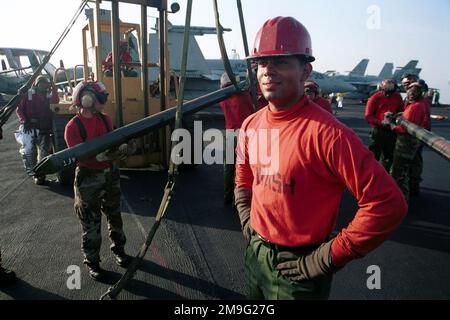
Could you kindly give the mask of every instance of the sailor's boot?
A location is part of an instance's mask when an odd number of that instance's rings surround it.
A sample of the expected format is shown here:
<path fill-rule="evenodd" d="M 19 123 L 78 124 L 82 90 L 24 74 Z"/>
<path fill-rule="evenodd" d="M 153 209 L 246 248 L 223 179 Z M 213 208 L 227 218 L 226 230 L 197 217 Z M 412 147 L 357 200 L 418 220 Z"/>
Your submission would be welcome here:
<path fill-rule="evenodd" d="M 131 262 L 132 258 L 123 251 L 118 251 L 120 252 L 113 252 L 116 262 L 116 264 L 120 266 L 120 267 L 127 268 Z"/>
<path fill-rule="evenodd" d="M 97 281 L 104 281 L 106 277 L 106 275 L 105 270 L 104 270 L 100 267 L 99 262 L 95 262 L 93 263 L 86 263 L 86 264 L 89 274 L 90 277 Z"/>
<path fill-rule="evenodd" d="M 12 271 L 5 269 L 4 268 L 0 266 L 0 287 L 3 287 L 8 286 L 14 284 L 17 280 L 16 274 Z"/>

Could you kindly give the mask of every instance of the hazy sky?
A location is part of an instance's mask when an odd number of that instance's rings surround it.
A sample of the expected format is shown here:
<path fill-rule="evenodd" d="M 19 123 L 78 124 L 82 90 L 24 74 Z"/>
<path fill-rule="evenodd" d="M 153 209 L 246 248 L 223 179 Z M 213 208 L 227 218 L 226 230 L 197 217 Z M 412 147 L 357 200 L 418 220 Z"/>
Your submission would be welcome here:
<path fill-rule="evenodd" d="M 367 74 L 378 74 L 385 62 L 393 62 L 395 67 L 401 67 L 414 58 L 420 61 L 418 67 L 422 68 L 421 78 L 425 79 L 431 87 L 440 88 L 443 102 L 450 103 L 450 0 L 317 0 L 313 1 L 295 0 L 242 0 L 248 39 L 251 48 L 256 32 L 266 19 L 277 16 L 293 16 L 303 23 L 308 29 L 312 37 L 313 51 L 317 61 L 313 63 L 314 69 L 319 71 L 334 70 L 341 72 L 349 71 L 363 58 L 370 58 Z M 80 0 L 0 0 L 2 15 L 0 22 L 0 47 L 17 47 L 49 50 L 53 45 L 81 2 Z M 228 52 L 235 48 L 241 57 L 244 56 L 236 2 L 232 0 L 218 0 L 222 26 L 234 29 L 225 36 Z M 66 66 L 72 66 L 82 62 L 81 36 L 80 28 L 85 19 L 84 14 L 55 55 L 52 61 L 64 60 Z M 194 0 L 191 25 L 215 26 L 212 0 Z M 218 58 L 220 55 L 215 35 L 197 37 L 206 58 Z M 120 5 L 120 19 L 129 22 L 140 22 L 140 10 L 138 6 L 130 5 Z M 181 9 L 178 13 L 168 15 L 173 24 L 184 24 L 186 1 L 180 0 Z M 148 27 L 155 25 L 157 11 L 149 8 Z M 108 1 L 103 1 L 102 7 L 106 9 L 110 7 Z"/>

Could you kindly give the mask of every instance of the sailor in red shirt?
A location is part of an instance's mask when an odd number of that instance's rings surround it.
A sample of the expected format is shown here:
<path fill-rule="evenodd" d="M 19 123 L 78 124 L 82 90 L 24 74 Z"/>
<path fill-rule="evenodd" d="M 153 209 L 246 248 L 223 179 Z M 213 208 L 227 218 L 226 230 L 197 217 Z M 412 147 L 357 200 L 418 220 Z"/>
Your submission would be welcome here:
<path fill-rule="evenodd" d="M 384 242 L 401 222 L 407 211 L 407 204 L 397 185 L 353 131 L 345 126 L 329 113 L 313 104 L 304 94 L 304 83 L 312 71 L 310 62 L 314 61 L 309 33 L 301 23 L 290 17 L 277 17 L 266 22 L 257 34 L 254 48 L 248 58 L 258 65 L 257 76 L 263 94 L 269 105 L 246 119 L 241 127 L 236 168 L 236 204 L 244 234 L 249 240 L 245 258 L 245 268 L 249 299 L 277 299 L 328 298 L 333 272 L 350 261 L 364 256 Z M 330 241 L 330 236 L 335 226 L 342 193 L 347 187 L 358 200 L 359 209 L 351 223 Z"/>
<path fill-rule="evenodd" d="M 333 113 L 332 109 L 331 104 L 328 100 L 323 98 L 319 96 L 319 87 L 317 83 L 313 81 L 306 81 L 305 84 L 304 89 L 305 87 L 305 92 L 311 101 L 323 108 L 325 110 L 332 114 Z"/>
<path fill-rule="evenodd" d="M 53 131 L 53 113 L 49 105 L 59 103 L 59 98 L 56 86 L 44 75 L 39 75 L 36 79 L 32 89 L 28 91 L 28 94 L 23 97 L 18 106 L 16 111 L 20 124 L 19 129 L 15 134 L 16 140 L 21 146 L 19 151 L 22 157 L 25 169 L 28 175 L 33 175 L 33 168 L 37 162 L 49 155 L 52 151 L 52 142 L 51 135 Z M 45 176 L 34 176 L 34 182 L 39 185 L 45 184 Z"/>
<path fill-rule="evenodd" d="M 132 69 L 129 65 L 132 61 L 131 56 L 129 52 L 128 43 L 127 41 L 120 41 L 119 52 L 119 58 L 121 65 L 121 69 L 125 76 L 132 77 L 137 77 L 137 72 Z M 113 74 L 112 67 L 113 69 L 113 55 L 111 50 L 108 54 L 102 66 L 102 72 L 104 72 L 105 76 L 111 77 Z"/>
<path fill-rule="evenodd" d="M 380 90 L 371 96 L 368 101 L 365 112 L 365 118 L 372 128 L 370 136 L 371 140 L 369 147 L 378 162 L 382 158 L 382 163 L 388 173 L 392 165 L 396 136 L 395 132 L 391 131 L 390 125 L 384 122 L 385 113 L 389 112 L 393 114 L 396 114 L 403 111 L 403 101 L 401 96 L 396 90 L 396 82 L 392 79 L 384 79 L 380 86 Z"/>
<path fill-rule="evenodd" d="M 111 161 L 104 161 L 100 162 L 95 158 L 77 162 L 74 185 L 74 208 L 82 227 L 82 250 L 84 257 L 84 262 L 87 266 L 90 276 L 95 280 L 103 281 L 106 275 L 104 270 L 100 268 L 101 226 L 102 213 L 106 216 L 111 243 L 110 247 L 119 266 L 127 267 L 130 261 L 129 256 L 125 254 L 124 247 L 126 242 L 120 210 L 120 172 L 117 166 Z M 73 95 L 74 104 L 78 109 L 76 116 L 70 120 L 66 126 L 64 137 L 69 148 L 76 145 L 96 138 L 107 133 L 113 129 L 111 119 L 103 111 L 108 95 L 102 82 L 82 81 L 75 87 Z"/>
<path fill-rule="evenodd" d="M 229 98 L 222 101 L 219 104 L 224 114 L 226 131 L 225 134 L 225 148 L 232 148 L 234 156 L 232 163 L 227 163 L 227 159 L 225 156 L 224 167 L 224 204 L 232 204 L 234 197 L 234 191 L 235 183 L 234 185 L 235 173 L 235 149 L 237 141 L 236 140 L 236 130 L 239 130 L 244 120 L 253 113 L 253 105 L 251 96 L 249 92 L 245 91 L 234 95 Z M 227 74 L 223 73 L 220 80 L 221 88 L 224 88 L 232 84 Z M 239 76 L 237 76 L 237 82 L 239 82 Z"/>
<path fill-rule="evenodd" d="M 422 144 L 418 139 L 408 134 L 405 129 L 398 125 L 394 129 L 398 134 L 394 152 L 394 158 L 391 173 L 392 177 L 396 180 L 408 201 L 412 190 L 414 195 L 418 195 L 419 191 L 419 185 L 421 180 L 420 175 L 422 168 L 422 158 L 420 152 Z M 428 102 L 423 97 L 423 84 L 416 82 L 409 85 L 407 96 L 408 103 L 402 115 L 403 118 L 423 128 L 428 128 L 430 125 L 430 118 L 428 108 Z"/>

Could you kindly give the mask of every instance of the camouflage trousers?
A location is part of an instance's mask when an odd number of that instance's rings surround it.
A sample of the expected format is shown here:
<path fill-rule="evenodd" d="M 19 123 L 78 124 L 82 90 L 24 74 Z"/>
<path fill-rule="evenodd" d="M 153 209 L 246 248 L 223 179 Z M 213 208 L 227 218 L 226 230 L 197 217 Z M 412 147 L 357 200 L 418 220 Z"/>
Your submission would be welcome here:
<path fill-rule="evenodd" d="M 422 153 L 424 144 L 420 143 L 420 146 L 415 156 L 412 161 L 410 171 L 410 179 L 409 183 L 410 191 L 411 194 L 415 194 L 417 195 L 420 191 L 420 184 L 423 179 L 422 178 L 423 164 L 423 160 Z"/>
<path fill-rule="evenodd" d="M 126 241 L 125 235 L 123 231 L 123 225 L 120 208 L 120 171 L 116 168 L 108 168 L 103 172 L 85 168 L 77 167 L 75 172 L 74 191 L 75 196 L 74 207 L 76 213 L 80 221 L 82 229 L 82 251 L 84 255 L 84 263 L 91 263 L 100 262 L 101 234 L 101 223 L 102 213 L 106 216 L 111 244 L 110 249 L 115 254 L 123 252 Z"/>
<path fill-rule="evenodd" d="M 395 145 L 396 141 L 396 132 L 376 127 L 372 129 L 370 136 L 371 142 L 369 146 L 369 150 L 374 154 L 376 160 L 379 161 L 381 160 L 382 164 L 388 173 L 390 170 L 392 165 Z"/>
<path fill-rule="evenodd" d="M 392 176 L 396 181 L 405 196 L 407 201 L 409 200 L 410 189 L 411 169 L 414 163 L 413 161 L 417 154 L 421 145 L 419 140 L 407 134 L 399 134 L 396 143 L 394 153 L 394 158 L 392 167 L 390 172 Z"/>

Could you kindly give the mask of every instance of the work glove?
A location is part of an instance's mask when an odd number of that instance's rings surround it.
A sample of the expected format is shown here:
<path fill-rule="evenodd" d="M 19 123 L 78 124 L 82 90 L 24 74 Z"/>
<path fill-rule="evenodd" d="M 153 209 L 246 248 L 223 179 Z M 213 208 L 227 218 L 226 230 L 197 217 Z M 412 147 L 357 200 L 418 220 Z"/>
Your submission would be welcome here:
<path fill-rule="evenodd" d="M 391 112 L 385 112 L 384 114 L 384 118 L 381 123 L 382 126 L 391 128 L 394 124 L 394 114 Z"/>
<path fill-rule="evenodd" d="M 113 161 L 121 159 L 123 156 L 124 155 L 119 152 L 119 149 L 113 151 L 109 149 L 106 150 L 96 155 L 96 160 L 99 162 Z"/>
<path fill-rule="evenodd" d="M 133 140 L 131 140 L 127 143 L 125 143 L 119 146 L 119 151 L 122 155 L 126 157 L 132 155 L 136 152 L 137 148 L 136 142 Z"/>
<path fill-rule="evenodd" d="M 239 215 L 241 225 L 241 229 L 245 238 L 249 244 L 251 236 L 253 231 L 250 224 L 250 214 L 251 204 L 252 192 L 250 189 L 242 188 L 236 188 L 234 192 L 235 198 L 235 205 Z"/>
<path fill-rule="evenodd" d="M 334 267 L 331 260 L 330 251 L 333 240 L 324 243 L 317 249 L 307 254 L 297 254 L 293 251 L 280 251 L 277 255 L 278 264 L 275 269 L 280 270 L 282 275 L 288 278 L 292 281 L 298 281 L 314 279 L 321 276 L 330 274 L 335 271 Z"/>
<path fill-rule="evenodd" d="M 109 149 L 101 153 L 100 153 L 96 156 L 96 160 L 100 162 L 108 161 L 123 160 L 129 156 L 135 153 L 137 148 L 135 143 L 133 139 L 129 143 L 125 143 L 120 145 L 116 150 L 109 150 Z"/>

